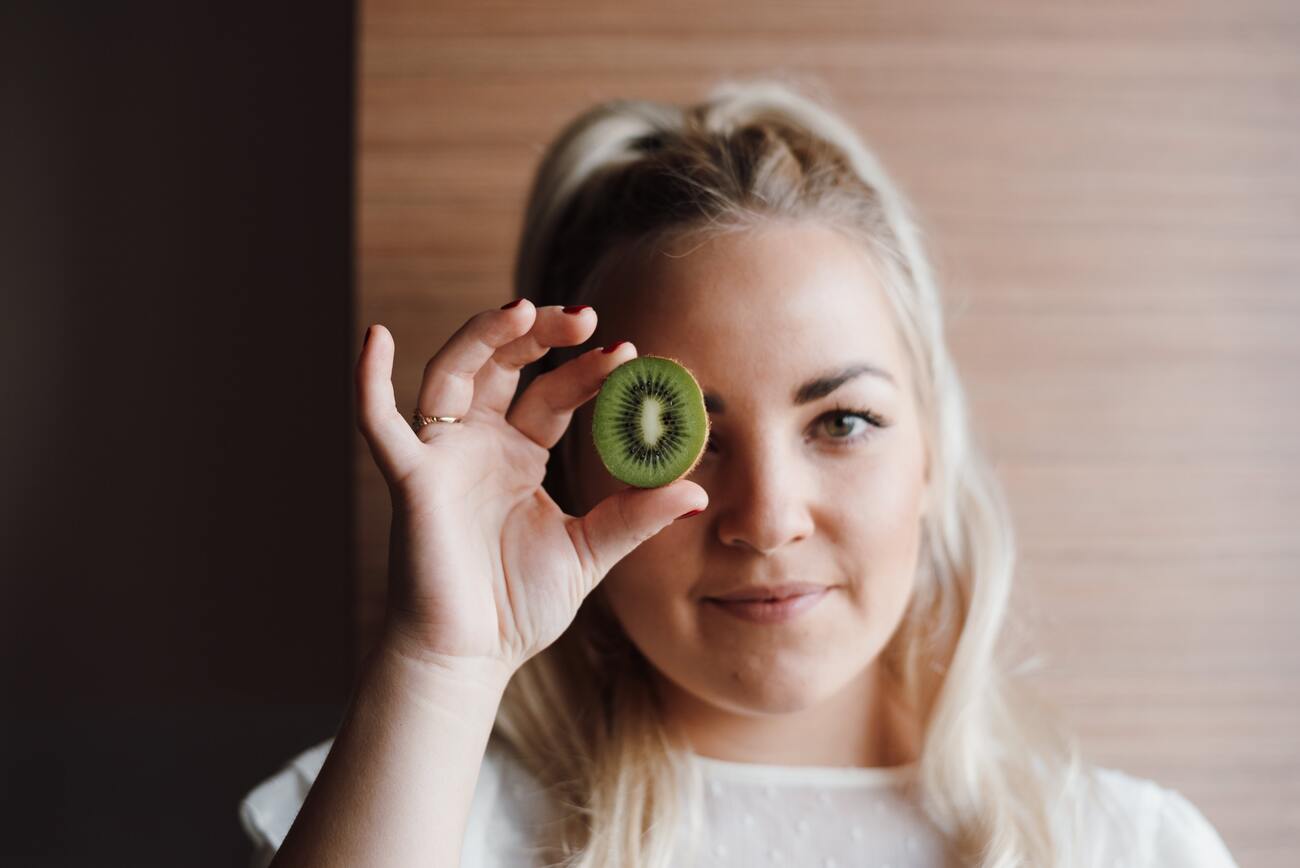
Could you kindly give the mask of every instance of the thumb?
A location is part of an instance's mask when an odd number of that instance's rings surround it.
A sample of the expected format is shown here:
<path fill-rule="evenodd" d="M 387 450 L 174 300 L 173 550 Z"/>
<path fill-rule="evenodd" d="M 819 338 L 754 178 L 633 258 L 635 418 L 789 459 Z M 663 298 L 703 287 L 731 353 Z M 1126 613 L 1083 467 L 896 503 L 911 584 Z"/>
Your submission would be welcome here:
<path fill-rule="evenodd" d="M 570 530 L 585 574 L 585 591 L 590 592 L 615 564 L 643 542 L 686 513 L 707 508 L 708 493 L 697 483 L 681 479 L 662 487 L 645 489 L 629 487 L 605 498 L 582 517 L 573 519 Z"/>

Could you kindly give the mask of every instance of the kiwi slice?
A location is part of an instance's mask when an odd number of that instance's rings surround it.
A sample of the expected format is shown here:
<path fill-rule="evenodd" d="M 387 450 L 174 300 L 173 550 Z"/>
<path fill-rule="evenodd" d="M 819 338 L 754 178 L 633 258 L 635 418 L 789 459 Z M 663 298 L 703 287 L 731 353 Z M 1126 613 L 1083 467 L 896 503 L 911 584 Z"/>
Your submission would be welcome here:
<path fill-rule="evenodd" d="M 597 396 L 593 414 L 592 433 L 596 448 L 605 466 L 613 476 L 632 486 L 646 488 L 663 486 L 693 470 L 703 453 L 709 435 L 709 420 L 700 386 L 690 372 L 676 360 L 646 354 L 616 367 L 605 379 Z"/>

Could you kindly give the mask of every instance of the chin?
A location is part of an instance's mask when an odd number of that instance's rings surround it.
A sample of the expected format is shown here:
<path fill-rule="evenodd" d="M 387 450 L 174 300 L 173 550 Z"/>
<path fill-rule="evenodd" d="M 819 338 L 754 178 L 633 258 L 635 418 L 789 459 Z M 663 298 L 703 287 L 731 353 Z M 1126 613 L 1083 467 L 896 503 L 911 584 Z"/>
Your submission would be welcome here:
<path fill-rule="evenodd" d="M 795 712 L 816 706 L 831 697 L 840 686 L 827 677 L 830 673 L 816 667 L 791 661 L 790 665 L 774 667 L 767 663 L 757 663 L 735 668 L 723 674 L 722 683 L 716 686 L 710 685 L 709 696 L 717 704 L 741 712 L 773 714 Z"/>

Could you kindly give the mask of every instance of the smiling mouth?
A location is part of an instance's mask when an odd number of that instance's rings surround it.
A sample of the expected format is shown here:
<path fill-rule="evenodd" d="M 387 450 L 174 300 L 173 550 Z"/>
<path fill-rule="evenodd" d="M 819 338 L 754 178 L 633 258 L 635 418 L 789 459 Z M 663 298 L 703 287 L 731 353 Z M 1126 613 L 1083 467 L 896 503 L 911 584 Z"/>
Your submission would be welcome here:
<path fill-rule="evenodd" d="M 724 599 L 725 598 L 705 598 L 707 601 L 728 604 L 747 604 L 770 603 L 777 603 L 795 599 L 813 594 L 823 593 L 821 591 L 809 591 L 775 597 L 759 597 Z"/>
<path fill-rule="evenodd" d="M 819 590 L 800 593 L 775 599 L 725 600 L 714 598 L 704 598 L 704 602 L 712 608 L 743 620 L 761 624 L 778 624 L 793 620 L 816 606 L 819 601 L 829 595 L 831 588 L 825 587 Z"/>
<path fill-rule="evenodd" d="M 777 584 L 751 586 L 738 588 L 723 595 L 705 598 L 722 602 L 776 602 L 810 594 L 824 592 L 830 586 L 809 582 L 786 582 Z"/>

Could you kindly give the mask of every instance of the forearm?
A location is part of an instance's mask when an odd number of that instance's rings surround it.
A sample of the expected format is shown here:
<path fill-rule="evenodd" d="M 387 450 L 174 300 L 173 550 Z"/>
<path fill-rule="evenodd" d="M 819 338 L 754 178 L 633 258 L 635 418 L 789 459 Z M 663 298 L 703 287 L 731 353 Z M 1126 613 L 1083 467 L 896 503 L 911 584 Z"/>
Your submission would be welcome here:
<path fill-rule="evenodd" d="M 307 866 L 431 866 L 457 868 L 474 789 L 508 673 L 489 666 L 480 671 L 429 667 L 383 642 L 368 659 L 346 715 L 317 777 L 271 868 Z"/>

